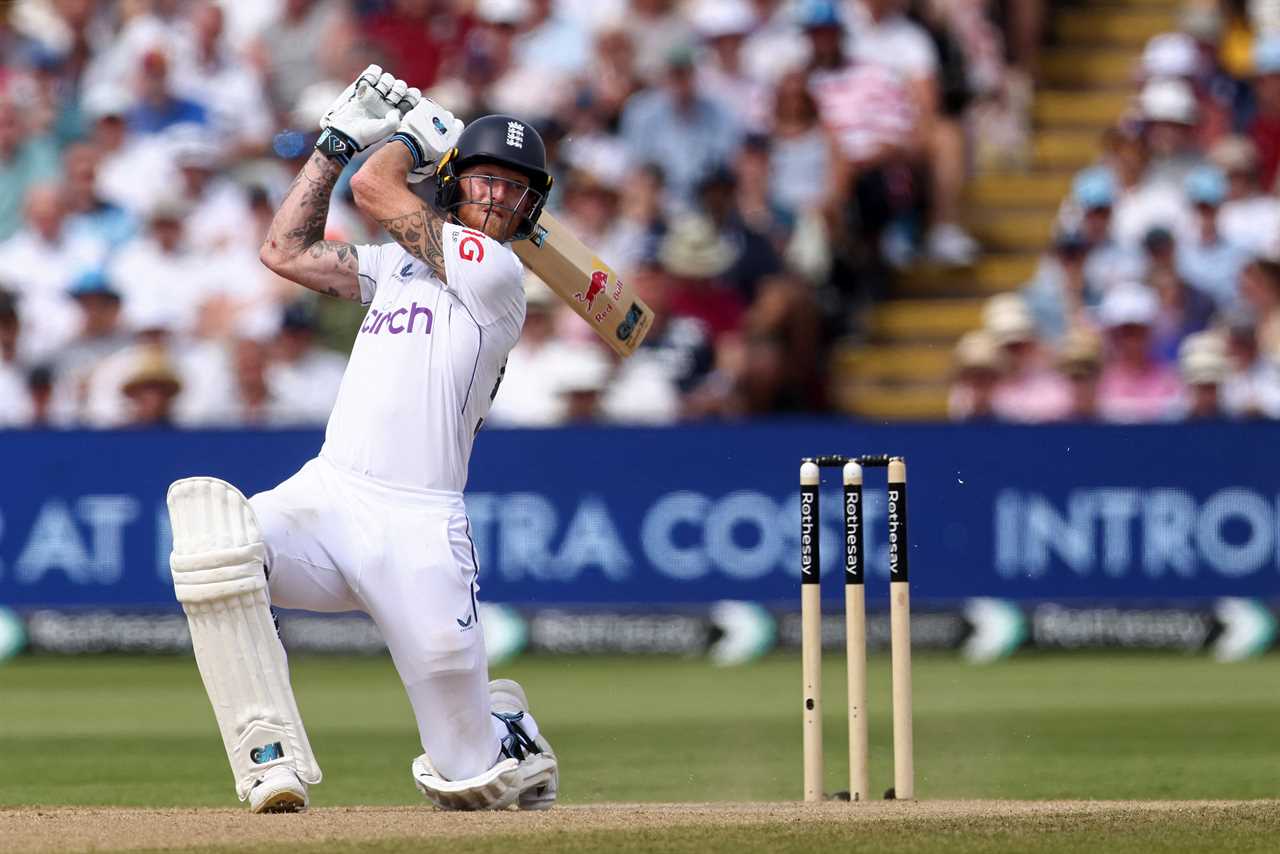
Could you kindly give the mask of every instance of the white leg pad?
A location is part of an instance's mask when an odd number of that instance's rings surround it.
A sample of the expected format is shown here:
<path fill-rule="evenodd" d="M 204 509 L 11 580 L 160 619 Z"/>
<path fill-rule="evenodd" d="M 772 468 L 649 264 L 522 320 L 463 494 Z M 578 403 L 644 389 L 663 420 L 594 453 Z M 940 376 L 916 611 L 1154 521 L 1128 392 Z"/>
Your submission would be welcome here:
<path fill-rule="evenodd" d="M 322 775 L 308 741 L 289 681 L 286 657 L 271 613 L 264 563 L 265 549 L 257 521 L 247 500 L 234 486 L 213 477 L 179 479 L 169 489 L 167 499 L 173 534 L 171 565 L 176 595 L 187 616 L 198 666 L 220 729 L 240 800 L 245 800 L 254 782 L 272 767 L 290 767 L 305 784 L 319 783 Z"/>

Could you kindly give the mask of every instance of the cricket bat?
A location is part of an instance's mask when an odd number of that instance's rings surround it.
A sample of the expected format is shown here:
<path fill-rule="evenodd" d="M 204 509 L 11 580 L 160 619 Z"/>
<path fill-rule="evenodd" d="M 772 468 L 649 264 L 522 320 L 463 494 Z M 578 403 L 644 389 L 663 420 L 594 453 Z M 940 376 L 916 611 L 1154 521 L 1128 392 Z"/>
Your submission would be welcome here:
<path fill-rule="evenodd" d="M 578 239 L 571 230 L 544 210 L 531 237 L 512 244 L 512 248 L 525 266 L 574 309 L 616 353 L 623 357 L 633 354 L 648 333 L 653 317 L 652 309 L 637 296 L 633 287 L 619 279 L 616 272 Z"/>

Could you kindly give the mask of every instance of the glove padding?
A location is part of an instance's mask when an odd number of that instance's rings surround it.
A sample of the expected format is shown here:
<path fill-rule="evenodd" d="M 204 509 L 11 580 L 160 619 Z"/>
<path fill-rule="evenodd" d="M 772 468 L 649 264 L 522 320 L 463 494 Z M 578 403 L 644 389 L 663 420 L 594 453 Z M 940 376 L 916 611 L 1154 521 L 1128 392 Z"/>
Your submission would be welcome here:
<path fill-rule="evenodd" d="M 408 87 L 406 83 L 383 71 L 379 65 L 370 65 L 347 87 L 321 119 L 320 126 L 328 135 L 337 134 L 348 143 L 352 151 L 347 155 L 361 151 L 382 140 L 396 130 L 404 114 L 416 106 L 421 96 L 419 89 Z"/>
<path fill-rule="evenodd" d="M 434 164 L 445 153 L 455 146 L 464 128 L 463 122 L 448 111 L 430 99 L 420 98 L 412 108 L 406 113 L 396 129 L 395 138 L 400 139 L 409 149 L 415 161 L 407 178 L 412 183 L 416 183 L 434 174 Z"/>

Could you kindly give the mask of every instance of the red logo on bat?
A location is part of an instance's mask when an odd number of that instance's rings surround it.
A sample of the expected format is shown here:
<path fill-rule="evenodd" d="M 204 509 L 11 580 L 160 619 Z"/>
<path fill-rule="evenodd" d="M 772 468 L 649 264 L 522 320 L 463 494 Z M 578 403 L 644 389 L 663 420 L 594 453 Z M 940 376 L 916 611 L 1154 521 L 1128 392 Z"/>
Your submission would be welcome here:
<path fill-rule="evenodd" d="M 604 291 L 607 283 L 608 274 L 602 270 L 597 270 L 592 273 L 589 285 L 584 296 L 579 296 L 579 299 L 587 303 L 590 310 L 595 297 Z"/>

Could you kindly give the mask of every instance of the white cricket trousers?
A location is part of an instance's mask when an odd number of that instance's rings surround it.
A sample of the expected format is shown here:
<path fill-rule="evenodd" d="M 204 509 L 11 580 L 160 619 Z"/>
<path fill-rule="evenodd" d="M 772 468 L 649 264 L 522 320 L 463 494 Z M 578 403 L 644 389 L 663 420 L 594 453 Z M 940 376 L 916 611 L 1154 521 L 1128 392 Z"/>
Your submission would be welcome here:
<path fill-rule="evenodd" d="M 497 762 L 504 726 L 490 715 L 487 662 L 475 599 L 477 564 L 462 496 L 451 492 L 407 489 L 346 472 L 319 456 L 277 487 L 249 499 L 263 533 L 272 605 L 317 612 L 363 611 L 373 618 L 384 638 L 414 710 L 422 745 L 439 774 L 454 780 L 479 775 Z"/>

